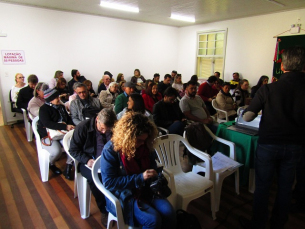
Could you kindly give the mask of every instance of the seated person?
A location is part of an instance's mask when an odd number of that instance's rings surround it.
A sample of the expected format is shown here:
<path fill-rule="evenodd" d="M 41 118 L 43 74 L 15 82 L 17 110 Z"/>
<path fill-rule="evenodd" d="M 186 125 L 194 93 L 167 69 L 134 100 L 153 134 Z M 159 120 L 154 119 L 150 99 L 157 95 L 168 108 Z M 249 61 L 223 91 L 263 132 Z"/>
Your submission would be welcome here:
<path fill-rule="evenodd" d="M 74 129 L 73 123 L 70 117 L 67 113 L 65 107 L 61 105 L 59 97 L 59 93 L 54 89 L 48 89 L 44 91 L 45 104 L 40 107 L 39 111 L 38 132 L 40 136 L 42 142 L 42 148 L 47 150 L 50 154 L 50 169 L 55 175 L 59 175 L 63 172 L 55 166 L 55 162 L 61 157 L 62 153 L 62 140 L 49 140 L 48 135 L 46 128 L 57 130 L 67 130 L 69 131 Z M 66 168 L 64 174 L 65 178 L 71 180 L 73 179 L 71 172 L 73 163 L 73 159 L 67 156 L 66 164 Z M 40 139 L 35 139 L 39 141 Z"/>
<path fill-rule="evenodd" d="M 176 70 L 172 70 L 171 75 L 171 80 L 170 84 L 172 85 L 174 82 L 174 80 L 177 75 L 177 71 Z"/>
<path fill-rule="evenodd" d="M 117 91 L 118 87 L 117 83 L 113 82 L 112 81 L 109 85 L 109 88 L 106 90 L 102 90 L 99 95 L 99 100 L 103 108 L 114 108 L 114 104 L 116 99 L 118 95 Z"/>
<path fill-rule="evenodd" d="M 34 90 L 38 82 L 38 80 L 37 76 L 32 74 L 28 78 L 28 86 L 27 86 L 23 88 L 19 91 L 16 103 L 17 108 L 21 109 L 22 108 L 26 110 L 27 110 L 28 104 L 30 100 L 31 100 L 33 96 Z"/>
<path fill-rule="evenodd" d="M 66 103 L 69 99 L 69 91 L 67 86 L 67 82 L 65 78 L 59 78 L 57 81 L 57 83 L 55 89 L 59 92 L 60 96 L 59 96 L 62 103 Z"/>
<path fill-rule="evenodd" d="M 187 119 L 197 122 L 200 122 L 204 124 L 210 124 L 214 121 L 213 120 L 210 116 L 209 112 L 206 107 L 205 104 L 199 95 L 196 95 L 197 87 L 197 82 L 193 81 L 189 81 L 186 88 L 184 97 L 181 100 L 179 104 L 181 110 Z"/>
<path fill-rule="evenodd" d="M 124 92 L 117 97 L 115 101 L 115 107 L 114 109 L 116 114 L 120 113 L 125 107 L 127 107 L 128 98 L 130 95 L 130 94 L 134 92 L 135 88 L 135 84 L 134 84 L 131 82 L 126 82 L 124 86 Z"/>
<path fill-rule="evenodd" d="M 215 99 L 218 92 L 218 91 L 213 88 L 214 85 L 217 81 L 218 80 L 216 76 L 210 76 L 206 82 L 202 83 L 199 87 L 197 94 L 201 97 L 205 104 L 210 114 L 213 115 L 217 112 L 216 111 L 212 106 L 212 100 Z"/>
<path fill-rule="evenodd" d="M 107 224 L 107 217 L 108 213 L 105 208 L 106 204 L 105 197 L 95 185 L 93 181 L 90 168 L 91 168 L 96 158 L 100 156 L 105 144 L 111 139 L 112 135 L 112 128 L 116 120 L 116 116 L 112 109 L 105 108 L 99 112 L 97 116 L 81 122 L 75 129 L 73 135 L 71 139 L 69 152 L 73 158 L 79 161 L 78 168 L 77 168 L 80 172 L 87 180 L 98 207 L 102 214 L 102 223 L 106 228 Z"/>
<path fill-rule="evenodd" d="M 49 88 L 55 88 L 57 85 L 58 79 L 63 78 L 64 78 L 63 73 L 63 72 L 59 70 L 57 71 L 56 71 L 54 76 L 49 83 Z"/>
<path fill-rule="evenodd" d="M 178 134 L 182 136 L 184 131 L 185 124 L 185 120 L 184 116 L 179 107 L 179 103 L 175 101 L 177 97 L 178 93 L 174 88 L 170 87 L 165 90 L 163 99 L 155 104 L 153 108 L 153 119 L 156 125 L 164 128 L 168 130 L 170 135 L 171 134 Z"/>
<path fill-rule="evenodd" d="M 233 80 L 230 81 L 230 90 L 234 92 L 234 91 L 240 83 L 239 73 L 238 72 L 234 72 L 233 75 Z"/>
<path fill-rule="evenodd" d="M 139 93 L 144 89 L 145 89 L 144 83 L 145 85 L 146 80 L 141 74 L 139 69 L 135 69 L 134 71 L 134 75 L 131 79 L 131 82 L 135 84 L 136 85 L 135 87 L 135 91 Z"/>
<path fill-rule="evenodd" d="M 196 82 L 197 89 L 198 91 L 198 87 L 200 86 L 200 83 L 198 81 L 198 76 L 196 75 L 192 75 L 192 78 L 191 76 L 190 81 L 192 81 Z"/>
<path fill-rule="evenodd" d="M 107 90 L 109 87 L 110 82 L 111 84 L 111 79 L 109 75 L 103 75 L 103 77 L 101 81 L 99 83 L 98 89 L 98 93 L 99 93 L 103 90 Z"/>
<path fill-rule="evenodd" d="M 220 78 L 220 72 L 216 71 L 214 74 L 214 76 L 216 76 L 218 80 L 219 86 L 223 85 L 224 83 L 225 82 L 221 79 Z"/>
<path fill-rule="evenodd" d="M 110 78 L 110 83 L 112 82 L 116 82 L 115 81 L 113 77 L 113 74 L 108 71 L 104 71 L 104 75 L 108 75 Z"/>
<path fill-rule="evenodd" d="M 170 74 L 166 74 L 164 77 L 164 80 L 158 84 L 158 92 L 163 96 L 164 91 L 169 87 L 171 86 L 170 81 L 171 83 L 171 76 Z"/>
<path fill-rule="evenodd" d="M 154 104 L 162 99 L 162 95 L 158 92 L 157 86 L 156 84 L 152 82 L 147 88 L 145 93 L 142 93 L 143 101 L 144 99 L 145 109 L 147 110 L 151 113 L 152 113 Z"/>
<path fill-rule="evenodd" d="M 144 88 L 142 89 L 140 94 L 142 95 L 146 93 L 146 89 L 148 88 L 151 83 L 152 85 L 153 81 L 151 80 L 146 80 L 145 85 L 144 83 Z"/>
<path fill-rule="evenodd" d="M 177 74 L 175 77 L 174 82 L 172 85 L 172 87 L 176 89 L 178 91 L 178 95 L 181 99 L 184 95 L 184 93 L 183 84 L 181 78 L 181 74 Z"/>
<path fill-rule="evenodd" d="M 238 107 L 242 107 L 246 105 L 249 105 L 251 100 L 250 95 L 249 91 L 248 93 L 249 84 L 248 80 L 244 79 L 240 81 L 240 83 L 234 92 L 232 96 L 234 100 Z"/>
<path fill-rule="evenodd" d="M 217 108 L 221 109 L 222 110 L 227 111 L 229 121 L 233 121 L 237 116 L 236 110 L 237 108 L 237 106 L 232 97 L 232 96 L 229 91 L 230 91 L 230 83 L 226 82 L 222 85 L 222 88 L 219 93 L 218 93 L 216 98 Z M 225 119 L 225 115 L 223 112 L 219 112 L 219 118 L 221 119 Z"/>
<path fill-rule="evenodd" d="M 90 96 L 96 98 L 97 96 L 97 95 L 93 89 L 92 86 L 92 82 L 90 80 L 86 80 L 82 83 L 87 86 L 87 89 Z"/>
<path fill-rule="evenodd" d="M 137 93 L 131 93 L 128 99 L 127 106 L 127 107 L 123 109 L 124 110 L 117 114 L 117 118 L 118 120 L 122 118 L 125 114 L 126 113 L 133 111 L 134 112 L 138 112 L 143 114 L 150 118 L 151 120 L 153 119 L 151 114 L 145 110 L 144 100 L 143 99 L 141 95 Z"/>
<path fill-rule="evenodd" d="M 69 101 L 66 103 L 65 104 L 67 110 L 69 111 L 70 109 L 70 105 L 72 101 L 76 99 L 77 96 L 76 89 L 81 83 L 80 82 L 76 82 L 75 84 L 74 82 L 73 89 L 74 93 L 73 94 L 69 96 Z"/>
<path fill-rule="evenodd" d="M 125 223 L 131 226 L 142 226 L 143 229 L 148 228 L 165 228 L 172 229 L 176 228 L 176 215 L 174 209 L 167 199 L 161 197 L 155 198 L 151 195 L 150 182 L 150 178 L 157 176 L 157 167 L 153 150 L 152 143 L 158 132 L 155 126 L 151 120 L 145 116 L 139 113 L 128 112 L 122 119 L 117 122 L 113 130 L 113 137 L 104 147 L 101 157 L 101 169 L 102 181 L 106 189 L 107 189 L 115 195 L 125 190 L 130 190 L 132 197 L 124 207 L 123 212 L 124 218 L 126 219 Z M 107 210 L 112 214 L 116 215 L 113 203 L 106 198 Z"/>
<path fill-rule="evenodd" d="M 159 84 L 160 74 L 159 73 L 155 73 L 153 77 L 153 80 L 152 80 L 154 83 L 158 85 Z"/>
<path fill-rule="evenodd" d="M 24 78 L 25 78 L 21 73 L 17 73 L 15 76 L 15 80 L 16 84 L 11 88 L 11 96 L 12 102 L 16 103 L 16 102 L 18 95 L 19 92 L 21 88 L 23 88 L 27 85 L 24 82 Z"/>
<path fill-rule="evenodd" d="M 76 90 L 75 90 L 77 94 L 76 99 L 71 102 L 70 106 L 71 116 L 74 124 L 77 125 L 82 121 L 86 119 L 95 116 L 102 108 L 102 107 L 98 99 L 90 96 L 89 95 L 87 88 L 84 84 L 79 84 L 76 86 Z"/>
<path fill-rule="evenodd" d="M 27 110 L 32 120 L 33 119 L 39 115 L 39 110 L 41 106 L 45 104 L 44 94 L 45 93 L 43 92 L 50 88 L 49 87 L 48 85 L 42 82 L 39 82 L 36 86 L 34 92 L 34 96 L 29 102 Z"/>
<path fill-rule="evenodd" d="M 260 87 L 266 84 L 268 84 L 269 78 L 269 77 L 264 75 L 262 76 L 261 76 L 257 84 L 258 85 L 253 86 L 251 89 L 251 98 L 255 98 L 254 97 L 256 93 Z"/>
<path fill-rule="evenodd" d="M 124 93 L 125 85 L 126 81 L 124 80 L 120 82 L 118 86 L 118 91 L 117 91 L 119 95 L 123 93 Z"/>
<path fill-rule="evenodd" d="M 72 78 L 68 83 L 69 94 L 72 95 L 74 92 L 73 87 L 74 83 L 79 82 L 81 83 L 85 81 L 86 79 L 85 77 L 80 75 L 80 72 L 76 69 L 72 69 L 71 74 Z"/>
<path fill-rule="evenodd" d="M 122 81 L 124 81 L 124 74 L 123 73 L 119 73 L 117 77 L 116 83 L 118 84 Z"/>

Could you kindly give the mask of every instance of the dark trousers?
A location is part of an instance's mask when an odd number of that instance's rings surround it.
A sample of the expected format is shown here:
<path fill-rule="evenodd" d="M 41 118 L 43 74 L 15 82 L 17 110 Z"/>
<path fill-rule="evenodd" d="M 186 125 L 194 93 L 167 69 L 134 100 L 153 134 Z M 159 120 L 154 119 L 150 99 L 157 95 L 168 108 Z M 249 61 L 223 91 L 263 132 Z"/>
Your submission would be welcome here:
<path fill-rule="evenodd" d="M 102 192 L 98 189 L 94 183 L 92 176 L 91 170 L 86 167 L 85 164 L 81 163 L 79 163 L 79 170 L 84 177 L 86 178 L 89 185 L 92 193 L 95 198 L 97 205 L 101 212 L 105 214 L 107 213 L 106 208 L 106 202 L 105 197 Z M 101 181 L 101 178 L 100 179 Z"/>
<path fill-rule="evenodd" d="M 294 180 L 296 166 L 300 158 L 302 150 L 302 145 L 275 145 L 259 144 L 255 156 L 255 183 L 256 187 L 254 195 L 253 208 L 253 220 L 254 228 L 264 229 L 268 220 L 268 208 L 269 192 L 275 173 L 277 177 L 278 190 L 273 208 L 271 220 L 271 228 L 279 229 L 284 227 L 284 225 L 288 220 L 288 216 L 291 199 L 292 187 Z"/>
<path fill-rule="evenodd" d="M 301 156 L 301 158 L 297 165 L 296 172 L 296 181 L 297 181 L 294 192 L 295 192 L 295 196 L 296 202 L 297 205 L 305 207 L 305 146 L 303 146 L 303 150 Z"/>
<path fill-rule="evenodd" d="M 185 125 L 184 123 L 180 121 L 177 121 L 173 123 L 167 128 L 169 132 L 169 134 L 177 134 L 181 136 L 183 136 L 183 132 L 184 132 Z"/>
<path fill-rule="evenodd" d="M 206 107 L 210 114 L 211 115 L 217 114 L 216 113 L 216 111 L 213 107 L 211 102 L 206 101 L 204 102 L 206 106 Z"/>

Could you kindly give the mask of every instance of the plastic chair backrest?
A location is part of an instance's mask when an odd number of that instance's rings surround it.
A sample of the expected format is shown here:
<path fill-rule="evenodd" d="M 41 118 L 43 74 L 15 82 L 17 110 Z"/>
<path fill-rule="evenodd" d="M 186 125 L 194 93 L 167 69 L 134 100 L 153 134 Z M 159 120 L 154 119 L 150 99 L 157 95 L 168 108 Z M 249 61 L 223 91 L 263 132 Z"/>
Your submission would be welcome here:
<path fill-rule="evenodd" d="M 228 115 L 226 111 L 224 110 L 219 109 L 215 98 L 214 100 L 213 98 L 212 102 L 212 106 L 217 112 L 217 121 L 220 122 L 226 122 L 230 121 L 228 119 Z M 219 119 L 219 112 L 221 112 L 225 114 L 226 119 L 224 120 Z"/>
<path fill-rule="evenodd" d="M 70 142 L 74 132 L 74 130 L 72 130 L 67 133 L 65 135 L 63 139 L 63 146 L 66 153 L 75 161 L 75 159 L 71 156 L 69 152 Z"/>
<path fill-rule="evenodd" d="M 32 122 L 32 129 L 35 135 L 37 149 L 40 150 L 38 149 L 42 149 L 41 140 L 40 141 L 40 136 L 37 129 L 39 118 L 39 116 L 37 116 L 37 118 L 36 116 Z"/>
<path fill-rule="evenodd" d="M 123 215 L 121 206 L 119 201 L 111 192 L 106 189 L 100 180 L 98 176 L 100 165 L 101 156 L 99 156 L 95 161 L 92 168 L 92 174 L 93 180 L 97 188 L 104 194 L 106 198 L 112 202 L 115 207 L 116 211 L 117 223 L 118 228 L 129 228 L 127 227 L 129 226 L 125 225 Z"/>

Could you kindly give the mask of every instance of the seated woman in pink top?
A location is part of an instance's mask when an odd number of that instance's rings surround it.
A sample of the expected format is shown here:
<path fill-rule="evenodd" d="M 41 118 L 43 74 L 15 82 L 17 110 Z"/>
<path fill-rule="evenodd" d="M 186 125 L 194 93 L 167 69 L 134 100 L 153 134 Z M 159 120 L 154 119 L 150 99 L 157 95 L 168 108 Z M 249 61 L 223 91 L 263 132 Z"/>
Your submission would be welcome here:
<path fill-rule="evenodd" d="M 153 108 L 154 104 L 162 99 L 162 97 L 161 93 L 158 92 L 157 85 L 154 83 L 150 83 L 146 90 L 146 93 L 142 94 L 142 95 L 144 102 L 146 111 L 147 110 L 151 113 L 153 112 Z"/>

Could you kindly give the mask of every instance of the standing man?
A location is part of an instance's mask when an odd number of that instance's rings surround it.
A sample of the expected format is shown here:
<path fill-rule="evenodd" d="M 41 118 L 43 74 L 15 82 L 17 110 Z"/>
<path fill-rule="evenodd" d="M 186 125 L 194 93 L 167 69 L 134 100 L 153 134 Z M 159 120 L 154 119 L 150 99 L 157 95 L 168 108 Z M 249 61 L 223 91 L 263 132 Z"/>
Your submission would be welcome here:
<path fill-rule="evenodd" d="M 171 85 L 171 75 L 167 74 L 164 76 L 164 80 L 157 85 L 158 87 L 158 92 L 161 93 L 162 97 L 164 92 L 168 87 L 172 86 Z"/>
<path fill-rule="evenodd" d="M 32 74 L 28 76 L 28 86 L 27 86 L 23 88 L 19 91 L 16 103 L 17 108 L 21 109 L 22 108 L 26 110 L 27 110 L 28 104 L 31 99 L 32 99 L 34 90 L 38 82 L 38 78 L 36 75 Z"/>
<path fill-rule="evenodd" d="M 72 157 L 79 161 L 78 168 L 77 168 L 86 179 L 95 198 L 97 205 L 100 210 L 102 214 L 102 223 L 106 228 L 107 224 L 107 218 L 106 201 L 104 196 L 101 192 L 95 185 L 92 177 L 90 168 L 91 168 L 96 158 L 100 156 L 105 144 L 111 139 L 112 134 L 111 130 L 116 120 L 116 116 L 111 108 L 101 110 L 97 116 L 84 121 L 77 125 L 72 136 L 69 151 Z"/>
<path fill-rule="evenodd" d="M 282 229 L 288 220 L 289 207 L 290 207 L 292 187 L 294 181 L 296 165 L 300 158 L 305 137 L 305 124 L 304 120 L 305 114 L 305 48 L 301 47 L 287 48 L 282 55 L 282 63 L 281 68 L 284 73 L 277 82 L 265 85 L 258 90 L 249 107 L 244 111 L 243 118 L 247 121 L 252 121 L 262 109 L 262 116 L 259 129 L 259 137 L 255 161 L 255 178 L 256 186 L 253 203 L 253 216 L 251 222 L 241 217 L 240 222 L 245 229 L 251 227 L 261 229 L 265 228 L 268 218 L 268 212 L 269 192 L 275 173 L 277 179 L 278 189 L 270 221 L 271 228 Z"/>
<path fill-rule="evenodd" d="M 86 79 L 85 77 L 80 75 L 80 72 L 76 69 L 72 69 L 71 72 L 72 79 L 68 82 L 68 86 L 70 95 L 74 95 L 72 94 L 74 93 L 73 86 L 75 82 L 79 82 L 81 83 L 85 81 Z"/>

